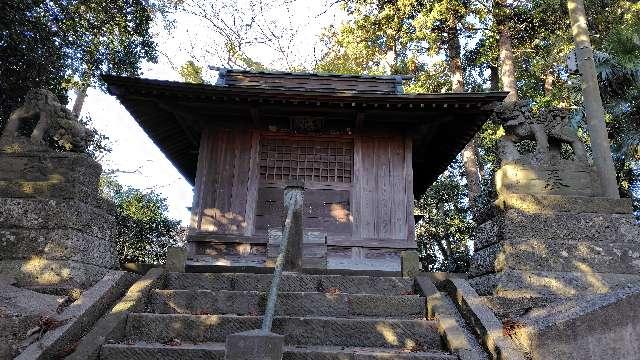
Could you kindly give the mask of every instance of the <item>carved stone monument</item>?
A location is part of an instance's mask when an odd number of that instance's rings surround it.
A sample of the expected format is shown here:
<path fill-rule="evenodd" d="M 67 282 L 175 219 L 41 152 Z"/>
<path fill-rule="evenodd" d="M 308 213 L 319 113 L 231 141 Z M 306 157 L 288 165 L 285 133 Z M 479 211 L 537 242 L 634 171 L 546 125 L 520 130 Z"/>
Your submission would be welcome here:
<path fill-rule="evenodd" d="M 521 103 L 505 106 L 495 114 L 502 122 L 506 133 L 499 143 L 502 163 L 496 177 L 498 200 L 482 217 L 474 236 L 475 248 L 470 271 L 471 282 L 479 294 L 488 296 L 494 303 L 497 314 L 503 318 L 516 317 L 532 309 L 558 300 L 581 295 L 606 293 L 622 285 L 640 281 L 640 226 L 636 225 L 630 199 L 613 199 L 598 197 L 601 193 L 594 169 L 587 160 L 583 144 L 579 141 L 575 130 L 569 126 L 569 112 L 562 109 L 547 110 L 534 114 Z M 519 153 L 515 144 L 525 139 L 536 141 L 536 151 L 528 154 Z M 562 143 L 569 144 L 573 152 L 568 160 L 560 155 Z"/>
<path fill-rule="evenodd" d="M 498 147 L 501 160 L 501 167 L 496 175 L 496 183 L 498 194 L 522 193 L 545 195 L 568 195 L 596 197 L 601 195 L 597 177 L 594 169 L 588 162 L 584 145 L 579 139 L 576 129 L 570 126 L 570 110 L 555 108 L 542 110 L 535 114 L 530 110 L 526 102 L 521 101 L 513 104 L 505 104 L 497 109 L 495 116 L 505 129 L 505 134 L 499 141 Z M 524 140 L 536 141 L 535 152 L 521 154 L 515 145 Z M 568 144 L 573 154 L 568 158 L 562 157 L 562 144 Z"/>
<path fill-rule="evenodd" d="M 51 92 L 44 90 L 32 90 L 26 97 L 24 105 L 12 113 L 0 141 L 0 273 L 15 280 L 14 284 L 21 287 L 87 288 L 101 278 L 108 269 L 116 268 L 118 263 L 111 235 L 114 227 L 113 205 L 99 196 L 98 185 L 102 167 L 82 152 L 88 145 L 92 134 L 60 103 Z"/>

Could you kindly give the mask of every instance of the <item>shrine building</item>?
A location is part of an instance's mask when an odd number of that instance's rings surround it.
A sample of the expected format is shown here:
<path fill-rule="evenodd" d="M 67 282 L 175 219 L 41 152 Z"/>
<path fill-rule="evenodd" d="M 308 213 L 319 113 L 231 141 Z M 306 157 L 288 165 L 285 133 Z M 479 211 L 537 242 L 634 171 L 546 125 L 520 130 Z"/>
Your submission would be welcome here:
<path fill-rule="evenodd" d="M 188 244 L 188 265 L 271 266 L 277 254 L 284 220 L 283 189 L 291 179 L 304 181 L 304 266 L 306 268 L 399 271 L 401 251 L 416 249 L 414 202 L 448 166 L 479 129 L 507 94 L 502 92 L 422 94 L 404 94 L 402 86 L 404 78 L 397 76 L 363 76 L 251 71 L 220 69 L 218 83 L 209 85 L 104 75 L 110 94 L 116 96 L 157 146 L 194 188 Z"/>

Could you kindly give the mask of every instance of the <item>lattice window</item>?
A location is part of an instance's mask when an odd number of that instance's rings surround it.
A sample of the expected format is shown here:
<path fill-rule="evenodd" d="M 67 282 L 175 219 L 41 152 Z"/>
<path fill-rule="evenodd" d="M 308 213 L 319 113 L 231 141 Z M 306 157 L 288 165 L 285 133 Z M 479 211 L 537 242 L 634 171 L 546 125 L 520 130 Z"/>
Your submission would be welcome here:
<path fill-rule="evenodd" d="M 353 143 L 349 140 L 307 140 L 285 139 L 272 139 L 267 138 L 261 139 L 260 154 L 260 175 L 263 180 L 270 181 L 285 181 L 290 178 L 301 179 L 308 181 L 338 183 L 350 183 L 352 179 L 353 149 Z"/>

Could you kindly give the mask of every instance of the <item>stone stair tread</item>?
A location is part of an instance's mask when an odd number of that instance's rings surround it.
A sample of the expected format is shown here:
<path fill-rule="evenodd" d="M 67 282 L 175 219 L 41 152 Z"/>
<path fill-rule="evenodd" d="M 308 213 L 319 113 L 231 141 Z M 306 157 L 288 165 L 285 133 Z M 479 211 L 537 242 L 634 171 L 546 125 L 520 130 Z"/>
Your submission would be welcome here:
<path fill-rule="evenodd" d="M 412 278 L 394 277 L 386 277 L 343 275 L 318 275 L 285 273 L 281 279 L 280 291 L 285 292 L 337 292 L 354 294 L 414 295 L 414 282 Z M 166 289 L 183 290 L 200 290 L 269 291 L 272 274 L 226 273 L 167 273 Z"/>
<path fill-rule="evenodd" d="M 278 294 L 314 294 L 337 295 L 362 296 L 372 297 L 376 297 L 399 298 L 403 297 L 424 298 L 424 296 L 415 293 L 409 294 L 400 294 L 402 295 L 394 294 L 387 295 L 383 294 L 366 294 L 344 293 L 342 292 L 332 293 L 313 291 L 279 291 Z M 154 292 L 164 292 L 168 291 L 181 292 L 187 293 L 188 292 L 199 292 L 214 293 L 218 292 L 229 293 L 262 294 L 268 294 L 268 291 L 242 290 L 205 290 L 183 289 L 153 289 Z"/>
<path fill-rule="evenodd" d="M 441 350 L 442 344 L 437 328 L 437 324 L 433 321 L 417 319 L 357 318 L 314 317 L 275 317 L 273 325 L 273 332 L 285 335 L 285 342 L 290 345 L 323 345 L 401 348 L 409 344 L 418 344 L 421 348 Z M 132 313 L 128 316 L 125 336 L 129 341 L 156 342 L 167 342 L 175 338 L 187 342 L 221 342 L 230 334 L 260 328 L 262 316 L 212 315 Z"/>
<path fill-rule="evenodd" d="M 367 317 L 401 318 L 406 319 L 423 319 L 425 314 L 425 298 L 418 295 L 390 295 L 368 294 L 325 293 L 315 292 L 280 292 L 276 309 L 276 315 L 285 316 L 313 316 L 352 317 L 360 318 Z M 267 293 L 258 291 L 196 290 L 174 290 L 154 289 L 151 295 L 152 312 L 166 314 L 178 313 L 183 314 L 223 314 L 256 315 L 263 314 L 266 303 Z"/>
<path fill-rule="evenodd" d="M 285 346 L 283 360 L 322 359 L 348 360 L 385 359 L 426 360 L 454 360 L 458 358 L 448 353 L 435 350 L 429 351 L 410 351 L 398 349 L 367 347 L 321 346 Z M 104 344 L 102 351 L 101 359 L 108 360 L 125 358 L 134 359 L 155 359 L 159 360 L 170 359 L 176 359 L 176 355 L 193 359 L 224 359 L 225 343 L 182 343 L 175 345 L 156 343 L 137 342 L 124 344 Z"/>

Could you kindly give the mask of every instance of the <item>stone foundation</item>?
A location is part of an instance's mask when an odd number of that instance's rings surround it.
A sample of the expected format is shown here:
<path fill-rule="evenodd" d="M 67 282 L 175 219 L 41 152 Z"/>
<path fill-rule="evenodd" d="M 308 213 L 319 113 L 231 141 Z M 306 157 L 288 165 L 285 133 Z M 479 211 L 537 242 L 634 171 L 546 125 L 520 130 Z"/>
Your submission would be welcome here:
<path fill-rule="evenodd" d="M 5 149 L 0 155 L 0 259 L 0 272 L 10 276 L 21 286 L 77 286 L 86 289 L 105 275 L 107 269 L 117 268 L 118 262 L 113 242 L 113 232 L 115 227 L 114 206 L 99 195 L 98 186 L 101 173 L 100 165 L 85 155 L 30 149 L 24 152 L 9 152 Z"/>
<path fill-rule="evenodd" d="M 560 195 L 537 195 L 507 194 L 501 196 L 484 221 L 474 233 L 474 253 L 469 274 L 470 280 L 480 295 L 562 298 L 585 294 L 605 293 L 627 283 L 640 281 L 640 228 L 631 212 L 631 202 L 627 199 L 592 198 Z"/>

